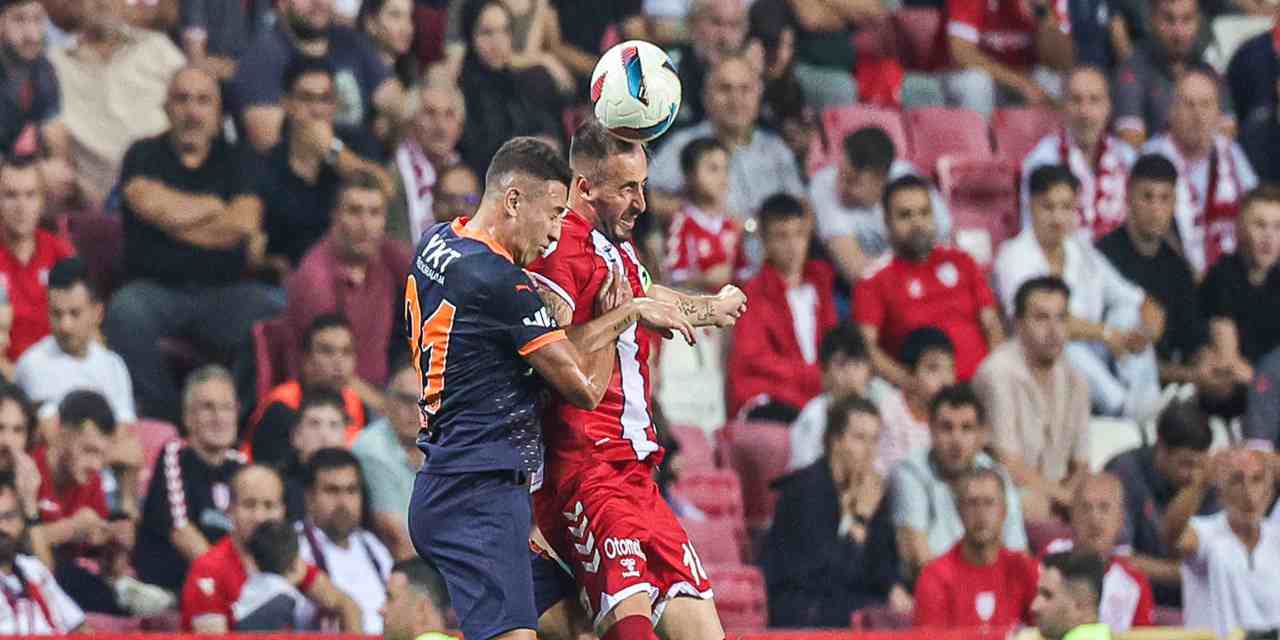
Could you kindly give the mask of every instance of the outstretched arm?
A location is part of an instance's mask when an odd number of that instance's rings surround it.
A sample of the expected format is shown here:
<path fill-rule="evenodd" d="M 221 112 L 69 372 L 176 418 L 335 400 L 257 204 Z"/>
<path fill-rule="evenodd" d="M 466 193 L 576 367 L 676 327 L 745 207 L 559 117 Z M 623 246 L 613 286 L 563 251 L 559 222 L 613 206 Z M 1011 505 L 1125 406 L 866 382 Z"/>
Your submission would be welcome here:
<path fill-rule="evenodd" d="M 675 305 L 681 312 L 689 323 L 695 327 L 715 326 L 724 328 L 733 326 L 745 310 L 747 301 L 744 293 L 735 285 L 726 285 L 715 295 L 685 293 L 660 285 L 652 285 L 647 292 L 653 299 Z"/>

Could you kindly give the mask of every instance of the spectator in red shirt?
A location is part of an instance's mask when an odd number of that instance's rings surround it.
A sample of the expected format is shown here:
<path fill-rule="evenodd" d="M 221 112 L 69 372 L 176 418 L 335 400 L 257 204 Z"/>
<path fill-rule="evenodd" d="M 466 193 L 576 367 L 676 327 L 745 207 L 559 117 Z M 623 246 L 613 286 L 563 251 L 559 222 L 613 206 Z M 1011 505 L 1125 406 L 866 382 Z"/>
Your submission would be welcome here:
<path fill-rule="evenodd" d="M 4 355 L 10 363 L 15 362 L 24 350 L 50 333 L 46 285 L 48 272 L 57 261 L 74 254 L 74 250 L 68 242 L 38 227 L 44 208 L 44 187 L 39 166 L 29 157 L 0 162 L 0 281 L 7 291 L 14 314 L 8 348 Z"/>
<path fill-rule="evenodd" d="M 890 182 L 883 193 L 885 224 L 893 251 L 872 264 L 855 290 L 854 316 L 872 348 L 872 360 L 878 375 L 901 389 L 909 389 L 916 379 L 900 360 L 903 341 L 910 332 L 921 327 L 934 326 L 944 331 L 954 344 L 956 378 L 968 382 L 989 350 L 1005 339 L 994 296 L 985 276 L 971 257 L 961 250 L 938 246 L 928 181 L 917 176 L 907 175 Z"/>
<path fill-rule="evenodd" d="M 399 325 L 405 277 L 409 270 L 409 252 L 404 245 L 386 236 L 387 199 L 376 176 L 356 170 L 338 188 L 330 229 L 325 236 L 308 251 L 287 283 L 288 299 L 285 316 L 297 336 L 301 336 L 316 318 L 327 313 L 341 313 L 351 325 L 351 332 L 357 340 L 355 374 L 347 382 L 372 410 L 382 412 L 382 394 L 377 390 L 386 383 L 389 355 L 393 347 L 398 354 L 404 347 L 401 341 L 392 341 L 394 327 Z"/>
<path fill-rule="evenodd" d="M 1154 598 L 1150 582 L 1145 573 L 1130 561 L 1128 548 L 1119 547 L 1118 542 L 1124 522 L 1124 490 L 1120 480 L 1109 472 L 1083 474 L 1075 486 L 1070 513 L 1072 537 L 1051 541 L 1045 550 L 1048 555 L 1076 550 L 1094 554 L 1106 561 L 1106 577 L 1101 592 L 1098 615 L 1113 631 L 1122 632 L 1134 627 L 1154 625 Z"/>
<path fill-rule="evenodd" d="M 728 359 L 728 415 L 746 412 L 749 417 L 791 423 L 809 400 L 822 392 L 822 372 L 818 357 L 819 340 L 838 322 L 833 299 L 834 274 L 828 263 L 807 259 L 812 231 L 812 220 L 803 203 L 790 195 L 776 194 L 765 201 L 758 215 L 766 262 L 758 274 L 742 287 L 752 304 L 738 321 L 734 335 L 734 346 Z"/>
<path fill-rule="evenodd" d="M 948 104 L 971 108 L 989 117 L 996 107 L 1012 104 L 1048 105 L 1060 92 L 1061 79 L 1057 73 L 1071 69 L 1075 60 L 1075 49 L 1070 34 L 1066 2 L 1060 0 L 946 0 L 946 37 L 954 70 L 945 75 L 943 84 Z"/>
<path fill-rule="evenodd" d="M 246 540 L 259 525 L 271 521 L 282 521 L 284 517 L 283 484 L 276 470 L 258 465 L 251 465 L 240 470 L 232 479 L 230 515 L 233 523 L 233 531 L 192 563 L 181 593 L 181 617 L 183 631 L 222 634 L 231 630 L 232 606 L 237 600 L 246 581 L 248 568 L 254 566 L 245 546 Z M 357 633 L 363 628 L 362 613 L 358 605 L 334 586 L 327 576 L 313 566 L 308 566 L 296 588 L 321 608 L 340 613 L 342 632 Z"/>
<path fill-rule="evenodd" d="M 995 470 L 981 469 L 969 473 L 956 484 L 959 513 L 965 528 L 965 535 L 951 551 L 925 565 L 916 583 L 913 625 L 919 627 L 954 628 L 989 626 L 1011 626 L 1030 622 L 1030 606 L 1036 595 L 1038 570 L 1035 560 L 1026 554 L 1005 549 L 1001 535 L 1007 510 L 1004 480 Z"/>
<path fill-rule="evenodd" d="M 685 178 L 685 196 L 671 223 L 668 242 L 666 272 L 673 284 L 713 294 L 737 278 L 745 266 L 741 249 L 742 229 L 727 207 L 729 188 L 729 155 L 726 147 L 713 137 L 694 139 L 681 152 L 681 165 Z"/>

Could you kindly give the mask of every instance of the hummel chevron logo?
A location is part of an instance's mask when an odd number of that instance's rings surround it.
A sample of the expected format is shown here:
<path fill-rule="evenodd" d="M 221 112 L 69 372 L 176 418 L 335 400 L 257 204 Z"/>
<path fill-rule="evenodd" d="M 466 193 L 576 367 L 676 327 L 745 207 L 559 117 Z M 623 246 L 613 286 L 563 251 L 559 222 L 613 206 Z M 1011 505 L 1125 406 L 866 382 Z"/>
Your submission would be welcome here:
<path fill-rule="evenodd" d="M 576 527 L 569 527 L 568 529 L 575 539 L 581 539 L 589 524 L 588 518 L 584 516 L 582 519 L 580 524 Z"/>
<path fill-rule="evenodd" d="M 529 326 L 534 326 L 546 328 L 553 328 L 557 325 L 545 307 L 537 311 L 533 316 L 523 318 L 524 325 Z"/>
<path fill-rule="evenodd" d="M 592 562 L 582 562 L 585 571 L 588 573 L 597 573 L 600 565 L 600 556 L 597 550 L 593 555 Z"/>
<path fill-rule="evenodd" d="M 584 556 L 594 551 L 594 538 L 592 533 L 588 532 L 588 537 L 585 544 L 580 545 L 576 543 L 573 545 L 578 553 Z"/>
<path fill-rule="evenodd" d="M 562 515 L 571 522 L 576 522 L 583 512 L 583 504 L 579 501 L 574 505 L 574 509 L 572 512 L 566 511 L 562 512 Z"/>

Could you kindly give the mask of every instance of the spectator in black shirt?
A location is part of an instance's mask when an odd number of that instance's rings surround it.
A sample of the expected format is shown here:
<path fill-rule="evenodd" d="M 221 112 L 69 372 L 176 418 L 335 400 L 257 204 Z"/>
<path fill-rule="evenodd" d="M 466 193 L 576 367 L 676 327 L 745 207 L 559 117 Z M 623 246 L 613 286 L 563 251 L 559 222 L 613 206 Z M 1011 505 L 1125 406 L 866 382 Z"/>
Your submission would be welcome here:
<path fill-rule="evenodd" d="M 732 55 L 740 52 L 745 44 L 747 33 L 747 9 L 743 0 L 690 0 L 688 16 L 690 35 L 689 41 L 671 49 L 668 53 L 678 72 L 682 87 L 682 102 L 679 114 L 673 126 L 678 127 L 699 123 L 706 118 L 702 97 L 704 81 L 711 68 L 725 55 Z"/>
<path fill-rule="evenodd" d="M 1167 508 L 1181 489 L 1191 483 L 1195 469 L 1204 462 L 1213 437 L 1207 417 L 1194 402 L 1174 401 L 1162 411 L 1157 422 L 1157 439 L 1154 446 L 1144 446 L 1119 454 L 1106 464 L 1105 469 L 1119 478 L 1124 486 L 1125 502 L 1125 525 L 1121 541 L 1132 546 L 1132 562 L 1150 578 L 1157 603 L 1162 606 L 1179 606 L 1181 600 L 1179 562 L 1173 559 L 1170 546 L 1161 536 L 1160 523 Z M 1219 508 L 1216 495 L 1210 493 L 1202 502 L 1199 515 L 1215 513 Z"/>
<path fill-rule="evenodd" d="M 550 0 L 549 22 L 553 27 L 546 36 L 547 48 L 579 82 L 581 88 L 575 95 L 587 95 L 586 87 L 598 58 L 605 50 L 605 45 L 632 39 L 648 39 L 648 26 L 642 11 L 642 0 Z M 487 4 L 484 0 L 471 4 Z"/>
<path fill-rule="evenodd" d="M 140 579 L 173 592 L 180 590 L 189 563 L 223 538 L 233 527 L 227 512 L 230 497 L 229 486 L 231 478 L 244 462 L 243 456 L 234 449 L 237 431 L 237 403 L 231 373 L 219 365 L 210 365 L 194 371 L 188 378 L 183 392 L 183 409 L 186 440 L 170 441 L 156 460 L 143 505 L 133 560 Z"/>
<path fill-rule="evenodd" d="M 128 363 L 141 415 L 175 421 L 179 418 L 178 389 L 156 342 L 165 336 L 184 335 L 229 357 L 249 353 L 252 323 L 277 315 L 283 306 L 283 297 L 276 289 L 244 279 L 245 272 L 260 258 L 265 241 L 260 227 L 262 204 L 252 187 L 251 158 L 221 137 L 222 113 L 217 79 L 208 71 L 194 66 L 179 70 L 171 82 L 165 108 L 172 128 L 161 135 L 134 143 L 125 155 L 119 182 L 122 186 L 126 285 L 112 296 L 103 330 L 109 343 Z M 242 361 L 238 383 L 241 394 L 252 393 L 252 363 Z"/>
<path fill-rule="evenodd" d="M 1243 122 L 1241 135 L 1238 140 L 1250 163 L 1256 171 L 1261 182 L 1268 183 L 1280 183 L 1280 156 L 1275 153 L 1276 148 L 1280 148 L 1280 105 L 1270 102 L 1253 110 L 1248 119 Z M 1271 31 L 1266 34 L 1270 46 Z M 1280 80 L 1270 83 L 1274 89 Z M 1275 65 L 1280 66 L 1280 61 Z"/>
<path fill-rule="evenodd" d="M 1221 258 L 1208 272 L 1200 288 L 1200 297 L 1203 310 L 1210 323 L 1211 346 L 1227 359 L 1238 353 L 1245 362 L 1236 367 L 1242 380 L 1246 382 L 1252 378 L 1251 365 L 1280 344 L 1280 269 L 1276 266 L 1280 258 L 1280 188 L 1264 185 L 1247 194 L 1242 201 L 1237 227 L 1238 240 L 1235 253 Z"/>
<path fill-rule="evenodd" d="M 7 155 L 14 153 L 17 145 L 18 155 L 27 155 L 37 150 L 36 143 L 38 137 L 55 134 L 58 130 L 45 127 L 60 113 L 61 95 L 53 67 L 45 56 L 45 28 L 47 16 L 41 3 L 36 0 L 7 0 L 0 3 L 0 151 Z"/>
<path fill-rule="evenodd" d="M 338 90 L 332 65 L 323 59 L 299 57 L 295 59 L 286 72 L 284 106 L 287 120 L 279 142 L 268 153 L 259 176 L 258 188 L 263 198 L 265 231 L 267 236 L 267 264 L 280 276 L 284 276 L 328 229 L 340 181 L 360 170 L 378 177 L 387 193 L 391 191 L 391 178 L 377 163 L 369 159 L 377 154 L 377 150 L 368 146 L 365 138 L 340 129 L 335 124 Z"/>

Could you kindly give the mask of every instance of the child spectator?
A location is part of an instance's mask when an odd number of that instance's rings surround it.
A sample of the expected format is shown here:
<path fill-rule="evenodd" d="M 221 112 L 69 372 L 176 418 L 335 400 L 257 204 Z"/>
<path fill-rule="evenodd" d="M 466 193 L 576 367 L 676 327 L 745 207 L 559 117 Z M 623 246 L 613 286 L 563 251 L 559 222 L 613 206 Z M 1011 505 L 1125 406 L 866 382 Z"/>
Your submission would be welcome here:
<path fill-rule="evenodd" d="M 713 293 L 734 279 L 741 279 L 745 265 L 741 244 L 742 228 L 727 209 L 729 190 L 729 154 L 725 145 L 713 137 L 695 139 L 681 151 L 680 160 L 686 186 L 684 198 L 672 221 L 668 238 L 667 267 L 668 276 L 673 284 Z"/>
<path fill-rule="evenodd" d="M 876 465 L 884 474 L 913 450 L 930 447 L 931 441 L 929 426 L 929 405 L 938 391 L 956 382 L 954 345 L 942 330 L 934 327 L 923 327 L 908 333 L 903 346 L 903 359 L 912 377 L 913 383 L 899 390 L 889 385 L 876 399 L 881 413 L 883 428 L 875 461 Z"/>
<path fill-rule="evenodd" d="M 283 472 L 285 478 L 286 512 L 288 520 L 292 521 L 302 517 L 305 512 L 304 469 L 315 452 L 325 448 L 346 446 L 346 428 L 348 417 L 342 396 L 328 389 L 318 388 L 307 391 L 301 402 L 296 423 L 289 429 L 289 443 L 293 458 L 287 462 Z"/>
<path fill-rule="evenodd" d="M 234 628 L 240 632 L 257 632 L 307 629 L 313 626 L 316 609 L 295 586 L 302 581 L 307 572 L 307 565 L 301 560 L 299 539 L 293 527 L 283 522 L 269 521 L 257 527 L 246 545 L 258 572 L 249 578 L 233 606 Z"/>

